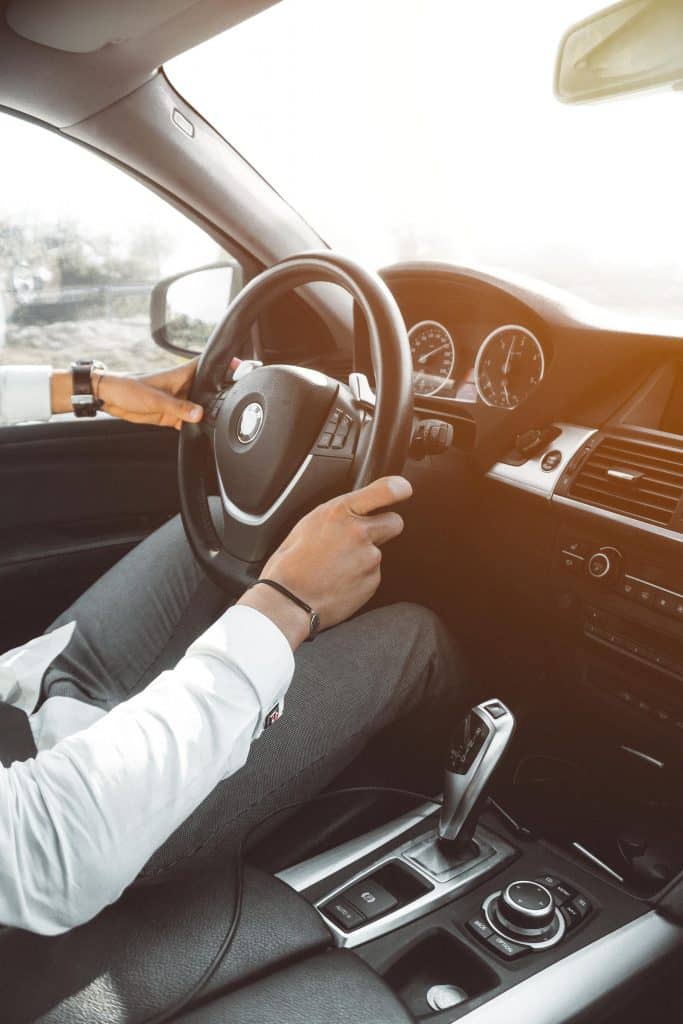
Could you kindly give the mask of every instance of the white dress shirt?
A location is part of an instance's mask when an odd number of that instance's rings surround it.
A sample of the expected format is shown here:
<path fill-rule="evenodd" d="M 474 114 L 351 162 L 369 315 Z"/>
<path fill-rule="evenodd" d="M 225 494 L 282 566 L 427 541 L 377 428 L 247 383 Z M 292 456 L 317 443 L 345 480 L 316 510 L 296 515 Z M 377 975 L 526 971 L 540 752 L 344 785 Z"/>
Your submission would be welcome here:
<path fill-rule="evenodd" d="M 0 657 L 0 699 L 27 711 L 38 753 L 35 758 L 0 768 L 0 923 L 54 935 L 85 921 L 118 898 L 153 853 L 219 782 L 242 766 L 274 707 L 281 709 L 295 668 L 290 644 L 270 619 L 253 609 L 235 605 L 193 643 L 175 669 L 163 673 L 142 692 L 107 712 L 67 697 L 50 697 L 35 714 L 43 671 L 71 639 L 74 622 Z M 0 367 L 0 423 L 50 417 L 49 367 Z"/>

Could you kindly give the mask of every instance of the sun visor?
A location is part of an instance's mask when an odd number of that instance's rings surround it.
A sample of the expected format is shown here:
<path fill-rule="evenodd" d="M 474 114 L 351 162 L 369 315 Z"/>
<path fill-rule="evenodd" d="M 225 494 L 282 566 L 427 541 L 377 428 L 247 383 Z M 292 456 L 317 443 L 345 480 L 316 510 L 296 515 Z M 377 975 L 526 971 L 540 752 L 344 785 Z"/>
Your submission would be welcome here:
<path fill-rule="evenodd" d="M 91 53 L 109 45 L 116 45 L 154 30 L 180 13 L 199 5 L 201 0 L 136 0 L 62 0 L 10 0 L 5 12 L 6 22 L 14 33 L 32 42 L 69 53 Z"/>

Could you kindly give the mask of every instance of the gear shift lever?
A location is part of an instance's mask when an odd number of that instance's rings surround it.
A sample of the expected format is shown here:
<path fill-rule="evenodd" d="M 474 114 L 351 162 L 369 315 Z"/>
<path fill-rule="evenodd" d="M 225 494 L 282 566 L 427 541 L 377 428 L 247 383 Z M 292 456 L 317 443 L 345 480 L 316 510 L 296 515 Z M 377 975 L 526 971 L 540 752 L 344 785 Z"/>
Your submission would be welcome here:
<path fill-rule="evenodd" d="M 500 700 L 488 700 L 472 709 L 457 729 L 449 750 L 445 772 L 443 801 L 438 828 L 439 842 L 444 852 L 457 853 L 464 850 L 470 843 L 489 781 L 514 732 L 515 718 Z"/>

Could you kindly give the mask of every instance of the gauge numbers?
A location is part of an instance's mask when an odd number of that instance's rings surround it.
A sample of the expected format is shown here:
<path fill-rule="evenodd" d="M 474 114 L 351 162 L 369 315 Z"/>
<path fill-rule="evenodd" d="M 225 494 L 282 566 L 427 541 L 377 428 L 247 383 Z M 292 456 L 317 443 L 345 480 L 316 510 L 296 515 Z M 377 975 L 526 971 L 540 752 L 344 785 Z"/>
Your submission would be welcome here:
<path fill-rule="evenodd" d="M 437 321 L 425 320 L 414 325 L 408 333 L 413 365 L 413 384 L 415 394 L 427 397 L 435 395 L 452 380 L 455 368 L 455 346 L 449 331 Z"/>
<path fill-rule="evenodd" d="M 513 410 L 526 400 L 543 378 L 545 366 L 543 349 L 532 331 L 518 325 L 506 325 L 493 330 L 483 342 L 477 355 L 474 374 L 477 391 L 483 402 L 492 407 Z"/>

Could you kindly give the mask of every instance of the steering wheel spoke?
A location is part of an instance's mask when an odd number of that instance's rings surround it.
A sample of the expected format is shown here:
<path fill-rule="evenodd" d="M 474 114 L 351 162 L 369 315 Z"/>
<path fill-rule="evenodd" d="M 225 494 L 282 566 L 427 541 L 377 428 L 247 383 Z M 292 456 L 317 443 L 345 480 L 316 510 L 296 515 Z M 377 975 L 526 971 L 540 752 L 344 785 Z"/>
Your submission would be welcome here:
<path fill-rule="evenodd" d="M 235 300 L 200 359 L 191 398 L 204 402 L 205 416 L 201 426 L 184 425 L 179 445 L 179 485 L 184 526 L 199 562 L 215 581 L 233 588 L 256 576 L 261 564 L 298 518 L 321 501 L 364 484 L 382 473 L 400 472 L 407 453 L 412 422 L 412 385 L 410 353 L 404 324 L 393 298 L 381 280 L 345 258 L 323 253 L 293 257 L 273 267 L 251 282 Z M 336 282 L 349 291 L 367 318 L 377 388 L 376 403 L 320 372 L 295 366 L 249 366 L 250 373 L 237 374 L 229 388 L 216 389 L 252 322 L 268 304 L 295 287 L 314 281 Z M 223 515 L 223 535 L 219 539 L 208 514 L 207 483 L 216 473 Z"/>

